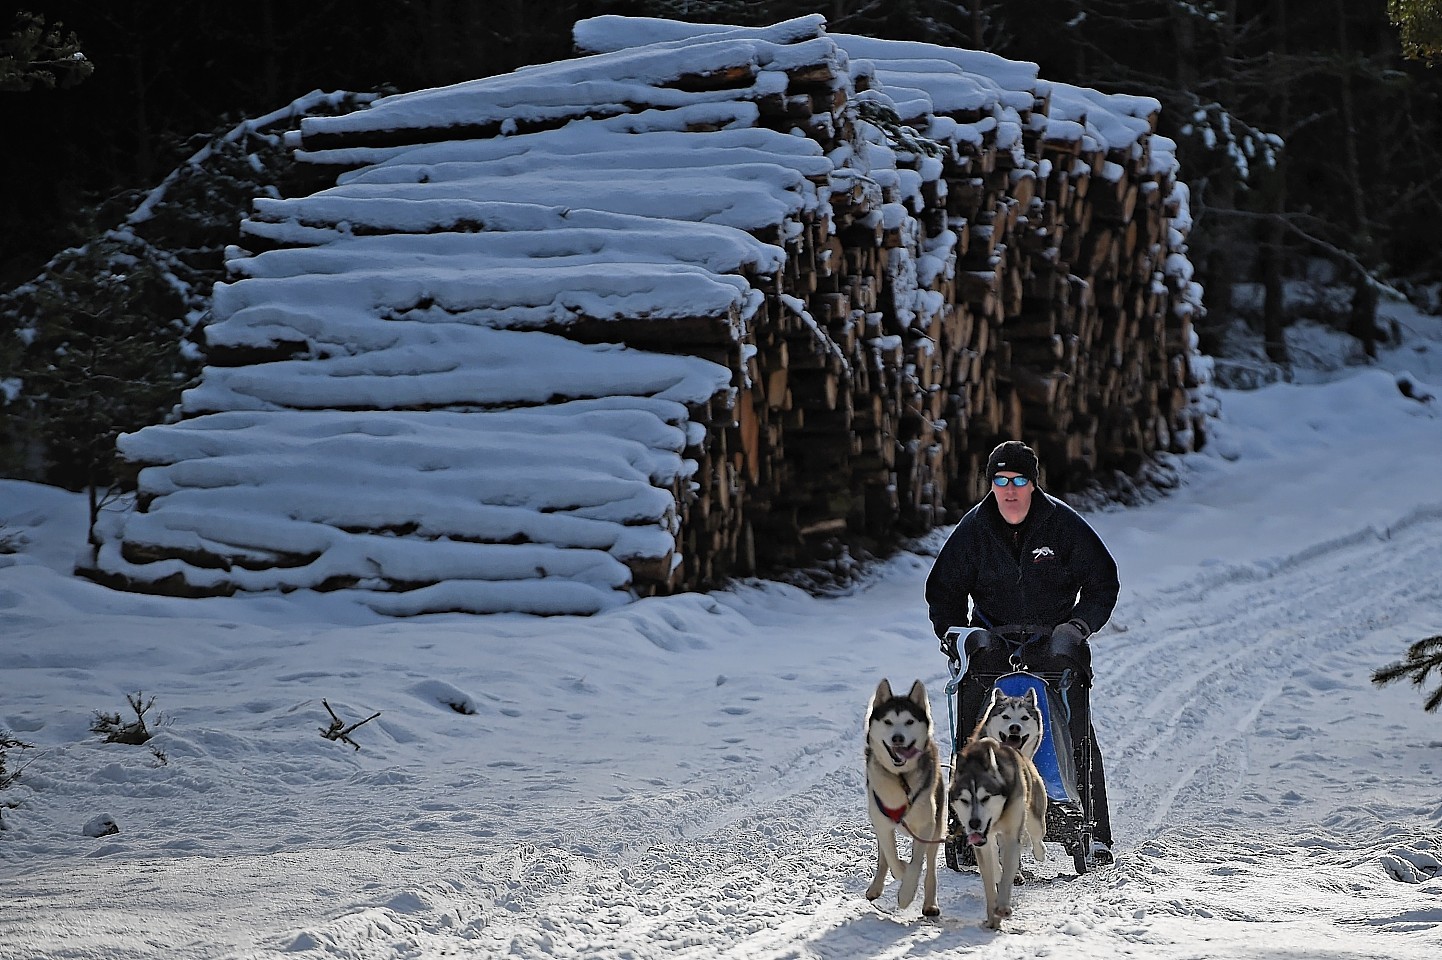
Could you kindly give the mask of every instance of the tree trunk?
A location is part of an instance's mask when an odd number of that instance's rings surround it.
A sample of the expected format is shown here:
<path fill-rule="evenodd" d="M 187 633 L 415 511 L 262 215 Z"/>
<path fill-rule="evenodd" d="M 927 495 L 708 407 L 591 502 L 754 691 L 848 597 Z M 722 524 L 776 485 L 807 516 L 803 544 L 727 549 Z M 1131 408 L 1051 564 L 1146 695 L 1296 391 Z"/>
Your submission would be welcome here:
<path fill-rule="evenodd" d="M 1275 218 L 1268 221 L 1262 230 L 1260 264 L 1263 275 L 1264 296 L 1263 303 L 1263 337 L 1265 352 L 1269 361 L 1282 367 L 1290 375 L 1290 357 L 1285 338 L 1285 330 L 1288 323 L 1285 300 L 1285 281 L 1286 259 L 1284 255 L 1282 222 Z"/>
<path fill-rule="evenodd" d="M 1335 0 L 1339 58 L 1341 63 L 1338 105 L 1342 122 L 1342 157 L 1352 216 L 1357 258 L 1366 266 L 1373 261 L 1375 243 L 1367 214 L 1365 194 L 1357 148 L 1358 130 L 1352 83 L 1353 56 L 1346 17 L 1347 7 L 1345 0 Z M 1369 357 L 1376 357 L 1376 292 L 1366 271 L 1353 268 L 1352 275 L 1354 292 L 1349 321 L 1349 333 L 1358 339 Z"/>
<path fill-rule="evenodd" d="M 1290 371 L 1290 358 L 1285 338 L 1285 329 L 1288 324 L 1284 292 L 1286 263 L 1283 244 L 1284 226 L 1281 218 L 1286 207 L 1287 193 L 1286 168 L 1288 154 L 1283 150 L 1278 158 L 1278 164 L 1268 181 L 1267 210 L 1274 215 L 1263 226 L 1260 251 L 1264 288 L 1263 319 L 1263 339 L 1268 360 Z M 1280 64 L 1286 57 L 1288 47 L 1287 8 L 1286 0 L 1272 0 L 1273 32 L 1273 45 L 1276 55 L 1273 61 L 1274 81 L 1272 85 L 1276 124 L 1285 129 L 1291 122 L 1290 85 Z"/>

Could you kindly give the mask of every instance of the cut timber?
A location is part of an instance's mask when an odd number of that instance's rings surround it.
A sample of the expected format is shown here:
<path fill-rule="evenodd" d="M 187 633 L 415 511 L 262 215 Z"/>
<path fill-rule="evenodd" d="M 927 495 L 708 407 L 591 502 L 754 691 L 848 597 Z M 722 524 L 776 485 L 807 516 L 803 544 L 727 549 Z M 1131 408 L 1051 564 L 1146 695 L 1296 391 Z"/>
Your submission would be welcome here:
<path fill-rule="evenodd" d="M 1043 81 L 1035 68 L 978 52 L 828 33 L 819 15 L 759 29 L 611 17 L 576 24 L 577 59 L 378 100 L 364 112 L 302 119 L 294 158 L 327 186 L 298 196 L 257 198 L 213 298 L 204 378 L 184 395 L 180 421 L 122 437 L 118 450 L 137 483 L 135 508 L 102 529 L 86 575 L 128 589 L 193 596 L 304 589 L 346 592 L 381 613 L 476 612 L 593 613 L 624 602 L 810 563 L 853 536 L 880 550 L 956 517 L 983 495 L 985 456 L 999 440 L 1030 439 L 1042 454 L 1047 489 L 1061 493 L 1161 452 L 1194 449 L 1206 436 L 1206 366 L 1194 361 L 1191 328 L 1204 309 L 1185 256 L 1189 213 L 1170 141 L 1156 136 L 1157 101 Z"/>

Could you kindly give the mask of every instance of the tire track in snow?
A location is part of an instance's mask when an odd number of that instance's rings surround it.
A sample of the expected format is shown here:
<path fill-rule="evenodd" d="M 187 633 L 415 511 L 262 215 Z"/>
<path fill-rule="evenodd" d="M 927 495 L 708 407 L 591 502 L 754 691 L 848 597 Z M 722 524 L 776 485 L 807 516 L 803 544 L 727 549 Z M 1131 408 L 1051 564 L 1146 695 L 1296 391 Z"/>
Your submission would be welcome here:
<path fill-rule="evenodd" d="M 1183 864 L 1194 886 L 1276 870 L 1266 851 L 1287 849 L 1289 862 L 1310 863 L 1286 834 L 1219 834 L 1215 824 L 1245 782 L 1258 723 L 1291 685 L 1311 682 L 1300 666 L 1337 651 L 1374 625 L 1379 602 L 1418 608 L 1436 597 L 1407 580 L 1410 569 L 1442 569 L 1442 550 L 1418 524 L 1394 532 L 1391 551 L 1379 552 L 1356 540 L 1277 565 L 1269 573 L 1225 578 L 1186 598 L 1174 593 L 1131 599 L 1130 608 L 1155 607 L 1126 634 L 1101 638 L 1099 718 L 1124 856 L 1119 868 L 1067 883 L 1023 887 L 1011 942 L 981 930 L 979 885 L 974 875 L 941 870 L 941 922 L 918 923 L 919 906 L 896 910 L 894 880 L 875 906 L 861 898 L 874 854 L 865 818 L 858 723 L 800 752 L 729 782 L 657 796 L 618 796 L 557 811 L 550 833 L 493 853 L 442 884 L 420 884 L 412 895 L 352 912 L 302 934 L 276 953 L 298 958 L 420 957 L 447 954 L 617 960 L 816 957 L 825 960 L 956 952 L 995 958 L 1028 952 L 1029 934 L 1072 937 L 1094 957 L 1148 948 L 1147 922 L 1138 918 L 1138 893 L 1150 909 L 1183 915 L 1206 908 L 1180 897 L 1169 908 L 1167 871 Z M 1230 893 L 1224 914 L 1239 920 L 1260 919 L 1243 890 Z M 938 718 L 944 716 L 938 673 L 928 680 Z M 1134 853 L 1126 852 L 1127 838 L 1151 835 L 1174 823 Z M 1160 865 L 1139 874 L 1133 864 L 1150 860 Z M 463 851 L 446 851 L 451 863 L 464 861 Z"/>
<path fill-rule="evenodd" d="M 1321 655 L 1344 648 L 1378 623 L 1379 611 L 1397 596 L 1401 607 L 1415 608 L 1427 600 L 1409 593 L 1416 571 L 1442 568 L 1442 546 L 1416 523 L 1393 534 L 1390 550 L 1361 549 L 1362 542 L 1347 539 L 1334 551 L 1308 551 L 1304 561 L 1282 563 L 1268 579 L 1230 581 L 1180 607 L 1152 598 L 1159 612 L 1118 641 L 1136 645 L 1122 661 L 1134 666 L 1130 683 L 1112 664 L 1098 665 L 1105 684 L 1094 709 L 1108 761 L 1109 784 L 1130 784 L 1126 794 L 1112 787 L 1114 815 L 1122 805 L 1131 829 L 1147 834 L 1176 816 L 1185 820 L 1211 816 L 1239 785 L 1249 753 L 1242 742 L 1255 730 L 1257 719 L 1275 698 Z M 1217 606 L 1219 593 L 1226 597 L 1231 616 L 1197 628 L 1193 605 Z M 1238 644 L 1234 637 L 1257 634 L 1257 643 Z"/>

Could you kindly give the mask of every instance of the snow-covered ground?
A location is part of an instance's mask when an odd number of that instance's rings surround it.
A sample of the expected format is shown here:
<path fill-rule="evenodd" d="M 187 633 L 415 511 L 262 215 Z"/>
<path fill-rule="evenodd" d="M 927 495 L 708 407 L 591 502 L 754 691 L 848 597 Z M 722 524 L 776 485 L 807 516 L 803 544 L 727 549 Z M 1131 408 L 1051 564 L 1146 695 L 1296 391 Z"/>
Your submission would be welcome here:
<path fill-rule="evenodd" d="M 114 593 L 68 574 L 85 532 L 81 499 L 43 486 L 0 482 L 0 535 L 19 549 L 0 561 L 0 729 L 35 747 L 6 755 L 21 778 L 0 794 L 0 958 L 78 958 L 747 957 L 1054 957 L 1433 958 L 1442 947 L 1442 717 L 1424 714 L 1416 689 L 1372 686 L 1369 673 L 1442 627 L 1442 403 L 1404 398 L 1395 372 L 1407 370 L 1416 392 L 1442 394 L 1442 333 L 1437 322 L 1388 307 L 1407 322 L 1410 340 L 1375 367 L 1222 396 L 1223 414 L 1209 451 L 1178 462 L 1182 485 L 1164 500 L 1089 515 L 1120 561 L 1124 594 L 1111 623 L 1095 638 L 1097 725 L 1108 762 L 1120 863 L 1076 880 L 1058 847 L 1001 935 L 984 930 L 978 877 L 942 871 L 939 922 L 895 908 L 894 883 L 874 906 L 862 898 L 873 856 L 861 782 L 861 712 L 879 677 L 925 680 L 943 717 L 944 662 L 929 631 L 921 588 L 937 538 L 886 563 L 850 595 L 821 599 L 772 582 L 633 604 L 589 619 L 451 615 L 388 621 L 359 606 L 312 594 L 191 601 Z M 89 730 L 96 711 L 130 713 L 126 695 L 154 696 L 148 745 L 105 744 Z M 326 700 L 348 722 L 381 715 L 351 734 L 360 749 L 322 738 Z M 120 832 L 87 837 L 86 824 L 112 816 Z"/>

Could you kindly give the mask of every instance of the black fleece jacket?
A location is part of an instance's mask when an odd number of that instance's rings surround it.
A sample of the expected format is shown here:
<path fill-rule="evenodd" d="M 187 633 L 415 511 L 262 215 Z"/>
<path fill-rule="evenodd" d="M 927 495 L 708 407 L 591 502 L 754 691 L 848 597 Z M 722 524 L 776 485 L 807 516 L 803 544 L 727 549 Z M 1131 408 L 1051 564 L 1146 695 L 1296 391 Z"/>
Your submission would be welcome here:
<path fill-rule="evenodd" d="M 931 620 L 938 639 L 952 626 L 1000 626 L 1010 624 L 1039 624 L 1053 626 L 1079 617 L 1093 633 L 1108 621 L 1120 592 L 1116 561 L 1090 525 L 1068 505 L 1036 489 L 1026 521 L 1014 528 L 1003 519 L 992 495 L 987 496 L 964 516 L 941 549 L 927 580 L 925 589 Z"/>

